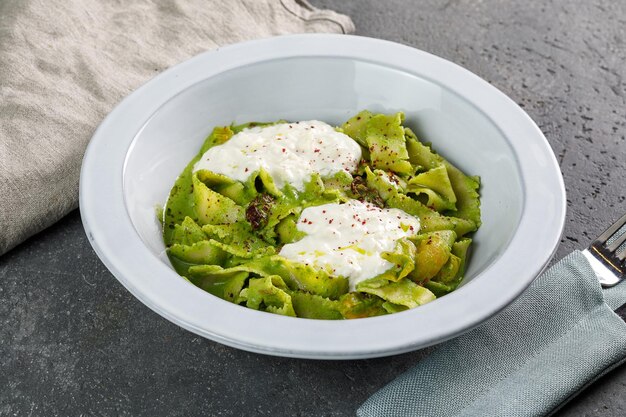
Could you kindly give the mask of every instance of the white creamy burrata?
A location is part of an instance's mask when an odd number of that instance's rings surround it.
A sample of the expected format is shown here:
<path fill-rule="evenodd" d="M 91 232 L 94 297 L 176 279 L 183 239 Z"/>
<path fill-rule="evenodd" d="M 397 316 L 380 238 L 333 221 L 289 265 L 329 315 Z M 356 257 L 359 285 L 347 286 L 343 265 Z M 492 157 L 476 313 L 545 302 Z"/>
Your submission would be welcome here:
<path fill-rule="evenodd" d="M 279 190 L 289 183 L 301 192 L 313 173 L 318 173 L 323 177 L 329 177 L 341 171 L 354 172 L 357 168 L 361 155 L 361 150 L 358 144 L 348 136 L 337 131 L 331 126 L 323 122 L 313 120 L 290 123 L 284 123 L 263 127 L 248 128 L 235 135 L 225 143 L 208 149 L 194 167 L 194 172 L 204 169 L 244 182 L 254 173 L 262 169 L 268 172 Z"/>
<path fill-rule="evenodd" d="M 279 253 L 283 257 L 324 269 L 330 269 L 333 275 L 343 276 L 349 279 L 350 290 L 354 291 L 359 282 L 372 278 L 392 268 L 394 265 L 381 257 L 382 252 L 393 251 L 399 239 L 418 234 L 420 226 L 420 220 L 398 209 L 382 209 L 376 206 L 355 200 L 344 204 L 332 203 L 304 209 L 297 224 L 297 229 L 305 233 L 305 237 L 298 241 L 284 246 Z"/>

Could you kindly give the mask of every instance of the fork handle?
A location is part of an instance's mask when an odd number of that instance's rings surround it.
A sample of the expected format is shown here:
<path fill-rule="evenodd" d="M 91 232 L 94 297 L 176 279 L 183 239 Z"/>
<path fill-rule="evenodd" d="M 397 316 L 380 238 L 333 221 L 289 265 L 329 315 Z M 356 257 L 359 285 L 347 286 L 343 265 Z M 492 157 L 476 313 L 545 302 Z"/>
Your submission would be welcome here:
<path fill-rule="evenodd" d="M 616 275 L 605 265 L 595 256 L 587 249 L 581 251 L 589 263 L 597 277 L 600 283 L 603 288 L 609 288 L 614 286 L 623 280 Z"/>

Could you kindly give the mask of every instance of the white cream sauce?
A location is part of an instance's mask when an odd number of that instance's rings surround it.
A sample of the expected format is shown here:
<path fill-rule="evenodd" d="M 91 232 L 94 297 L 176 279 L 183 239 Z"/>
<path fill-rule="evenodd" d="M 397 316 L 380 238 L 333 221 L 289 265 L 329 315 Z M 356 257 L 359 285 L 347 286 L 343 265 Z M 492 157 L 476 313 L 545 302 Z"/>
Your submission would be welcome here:
<path fill-rule="evenodd" d="M 304 209 L 297 224 L 297 229 L 305 233 L 305 237 L 296 242 L 283 246 L 279 254 L 286 258 L 311 265 L 329 272 L 349 279 L 350 290 L 354 291 L 359 282 L 372 278 L 392 268 L 394 265 L 381 257 L 382 252 L 394 250 L 397 241 L 402 238 L 418 234 L 420 226 L 419 219 L 410 215 L 399 209 L 382 209 L 376 206 L 355 200 L 342 204 L 332 203 Z"/>
<path fill-rule="evenodd" d="M 263 127 L 246 128 L 223 144 L 210 148 L 194 166 L 194 172 L 204 169 L 244 182 L 255 172 L 262 168 L 270 174 L 279 190 L 289 183 L 301 192 L 313 173 L 318 173 L 323 177 L 330 177 L 340 171 L 353 173 L 357 168 L 361 155 L 361 149 L 357 143 L 348 136 L 337 131 L 331 126 L 323 122 L 314 120 L 292 123 L 284 123 Z"/>

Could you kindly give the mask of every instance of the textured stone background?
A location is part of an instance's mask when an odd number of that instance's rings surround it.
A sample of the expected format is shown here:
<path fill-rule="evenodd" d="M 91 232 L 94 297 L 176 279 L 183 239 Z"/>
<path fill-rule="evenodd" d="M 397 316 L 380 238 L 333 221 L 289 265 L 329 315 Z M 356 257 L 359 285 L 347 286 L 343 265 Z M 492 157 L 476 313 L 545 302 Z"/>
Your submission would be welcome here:
<path fill-rule="evenodd" d="M 427 353 L 423 351 L 388 358 L 359 361 L 327 362 L 275 358 L 238 351 L 194 336 L 154 314 L 130 295 L 101 264 L 86 240 L 77 211 L 0 259 L 0 415 L 202 415 L 349 416 L 363 400 Z M 405 43 L 461 64 L 498 87 L 522 106 L 539 125 L 551 144 L 560 163 L 568 193 L 568 214 L 564 236 L 556 258 L 587 244 L 626 209 L 626 120 L 624 116 L 626 91 L 626 2 L 594 0 L 586 2 L 559 1 L 525 2 L 504 1 L 314 0 L 315 6 L 332 8 L 353 17 L 359 34 Z M 622 367 L 600 380 L 556 415 L 560 417 L 581 416 L 619 417 L 626 415 L 626 368 Z"/>

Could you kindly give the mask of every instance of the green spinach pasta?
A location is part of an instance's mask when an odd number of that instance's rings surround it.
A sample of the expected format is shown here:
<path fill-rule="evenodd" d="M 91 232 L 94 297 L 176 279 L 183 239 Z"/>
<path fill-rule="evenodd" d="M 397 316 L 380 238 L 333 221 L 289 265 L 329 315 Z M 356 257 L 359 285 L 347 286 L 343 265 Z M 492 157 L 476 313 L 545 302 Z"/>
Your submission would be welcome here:
<path fill-rule="evenodd" d="M 318 121 L 259 123 L 216 127 L 174 184 L 162 213 L 163 237 L 172 266 L 179 274 L 198 287 L 229 302 L 265 312 L 312 319 L 353 319 L 395 313 L 420 306 L 454 290 L 463 278 L 472 234 L 480 225 L 479 177 L 466 175 L 422 142 L 404 123 L 404 113 L 378 114 L 362 111 L 337 128 Z"/>

